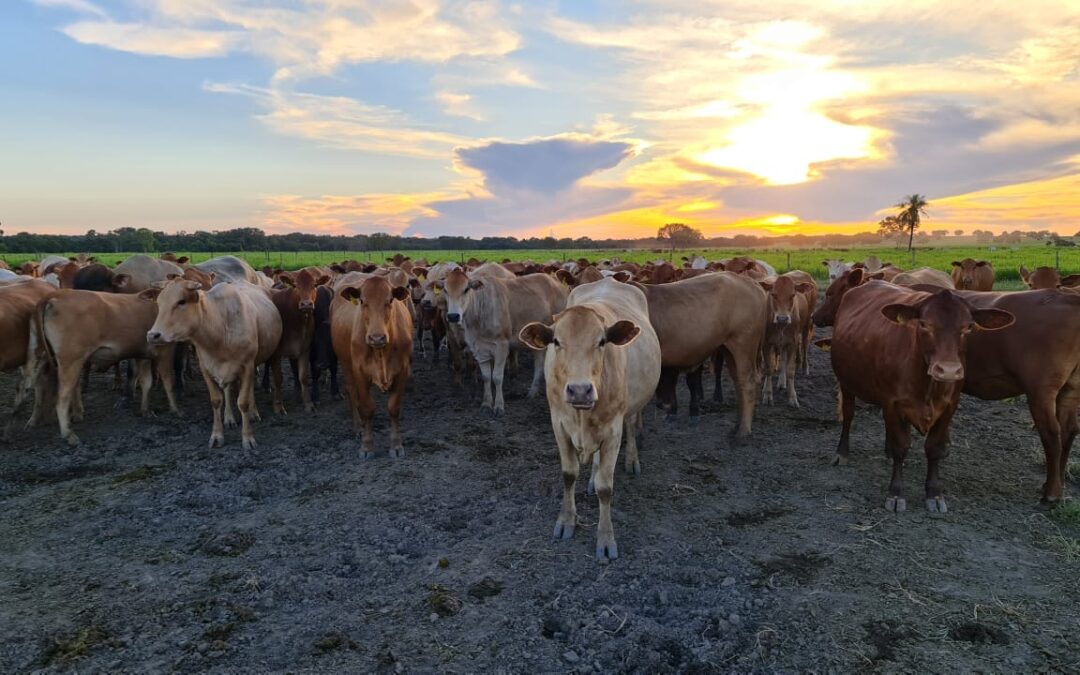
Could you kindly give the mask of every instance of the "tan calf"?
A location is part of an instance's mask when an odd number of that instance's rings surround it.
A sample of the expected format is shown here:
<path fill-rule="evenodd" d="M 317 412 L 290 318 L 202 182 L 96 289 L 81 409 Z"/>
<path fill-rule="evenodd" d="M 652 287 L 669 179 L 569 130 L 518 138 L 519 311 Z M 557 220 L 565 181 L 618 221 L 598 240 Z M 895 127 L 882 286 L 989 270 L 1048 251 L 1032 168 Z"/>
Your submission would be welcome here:
<path fill-rule="evenodd" d="M 605 280 L 577 287 L 569 296 L 566 310 L 556 315 L 550 325 L 536 321 L 521 328 L 520 341 L 545 355 L 546 390 L 553 430 L 559 447 L 564 486 L 562 505 L 554 530 L 555 538 L 571 538 L 576 526 L 575 484 L 582 464 L 593 463 L 593 483 L 600 504 L 596 546 L 597 559 L 605 562 L 619 557 L 611 518 L 614 472 L 624 434 L 627 442 L 626 468 L 629 473 L 641 473 L 636 436 L 641 424 L 641 415 L 657 386 L 661 365 L 660 345 L 649 321 L 648 304 L 641 290 L 614 280 Z"/>
<path fill-rule="evenodd" d="M 256 444 L 250 420 L 259 418 L 254 396 L 256 366 L 268 360 L 277 348 L 283 330 L 279 313 L 266 290 L 242 281 L 219 284 L 205 291 L 201 282 L 178 278 L 170 281 L 163 288 L 144 291 L 139 297 L 157 297 L 157 317 L 145 338 L 152 345 L 188 340 L 195 346 L 200 368 L 208 389 L 213 409 L 213 427 L 209 442 L 209 447 L 220 447 L 224 442 L 223 420 L 231 426 L 236 425 L 228 400 L 234 389 L 242 421 L 242 445 L 244 449 L 254 448 Z"/>
<path fill-rule="evenodd" d="M 811 316 L 805 294 L 817 287 L 804 281 L 796 282 L 792 276 L 783 275 L 772 280 L 759 282 L 767 293 L 768 305 L 767 323 L 763 350 L 764 366 L 762 393 L 762 404 L 772 405 L 773 401 L 772 376 L 781 370 L 784 380 L 779 383 L 780 388 L 787 390 L 788 404 L 798 409 L 799 404 L 795 386 L 795 377 L 800 358 L 804 358 L 804 349 L 812 331 Z"/>
<path fill-rule="evenodd" d="M 347 376 L 346 383 L 353 414 L 354 427 L 362 424 L 361 457 L 365 459 L 374 456 L 373 435 L 374 402 L 369 391 L 372 384 L 389 394 L 388 411 L 391 423 L 390 457 L 404 457 L 399 421 L 405 390 L 411 371 L 413 329 L 411 315 L 403 301 L 409 296 L 405 286 L 392 287 L 384 277 L 367 275 L 363 278 L 349 280 L 350 274 L 335 286 L 336 294 L 330 309 L 331 331 L 334 350 Z"/>

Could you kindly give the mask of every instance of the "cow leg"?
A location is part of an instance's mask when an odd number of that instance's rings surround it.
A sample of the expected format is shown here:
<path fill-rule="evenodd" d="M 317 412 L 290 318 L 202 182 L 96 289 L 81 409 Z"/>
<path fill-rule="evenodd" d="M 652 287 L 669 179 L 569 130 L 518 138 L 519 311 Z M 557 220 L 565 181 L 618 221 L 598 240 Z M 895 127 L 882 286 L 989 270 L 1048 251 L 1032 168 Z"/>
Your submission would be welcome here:
<path fill-rule="evenodd" d="M 330 391 L 332 400 L 342 400 L 342 396 L 338 378 L 338 362 L 336 357 L 330 359 Z"/>
<path fill-rule="evenodd" d="M 389 457 L 394 458 L 403 458 L 405 454 L 400 429 L 400 413 L 408 379 L 407 375 L 399 375 L 392 383 L 388 399 L 388 412 L 391 424 Z"/>
<path fill-rule="evenodd" d="M 370 384 L 365 378 L 359 377 L 359 372 L 353 376 L 354 384 L 351 391 L 353 397 L 355 414 L 353 419 L 358 419 L 362 426 L 362 431 L 360 455 L 361 459 L 370 459 L 374 457 L 373 432 L 374 402 L 370 393 Z"/>
<path fill-rule="evenodd" d="M 71 402 L 71 419 L 76 422 L 82 422 L 85 414 L 83 398 L 83 385 L 81 380 L 76 380 L 75 389 Z"/>
<path fill-rule="evenodd" d="M 797 362 L 798 360 L 799 348 L 797 344 L 793 344 L 788 347 L 785 354 L 786 360 L 785 373 L 787 385 L 788 403 L 791 407 L 798 409 L 800 407 L 795 387 L 795 379 L 798 368 Z"/>
<path fill-rule="evenodd" d="M 533 351 L 534 368 L 533 379 L 528 394 L 528 399 L 536 398 L 541 391 L 541 385 L 543 384 L 544 372 L 544 367 L 546 355 L 546 351 Z"/>
<path fill-rule="evenodd" d="M 855 411 L 855 396 L 841 388 L 840 393 L 841 400 L 840 405 L 841 409 L 842 429 L 840 440 L 832 464 L 841 466 L 847 465 L 849 461 L 850 445 L 850 431 Z"/>
<path fill-rule="evenodd" d="M 212 407 L 212 431 L 209 442 L 209 448 L 223 447 L 224 442 L 223 411 L 225 405 L 225 393 L 201 363 L 200 369 L 207 387 Z"/>
<path fill-rule="evenodd" d="M 773 401 L 773 393 L 772 376 L 774 369 L 773 350 L 773 346 L 766 346 L 763 350 L 764 358 L 762 382 L 762 390 L 761 403 L 764 405 L 772 405 Z"/>
<path fill-rule="evenodd" d="M 161 381 L 172 413 L 182 418 L 183 414 L 178 405 L 176 398 L 177 383 L 181 378 L 177 378 L 177 373 L 182 372 L 176 369 L 176 354 L 181 352 L 184 346 L 175 344 L 171 354 L 167 350 L 165 354 L 161 354 L 155 359 L 158 375 Z"/>
<path fill-rule="evenodd" d="M 273 377 L 273 407 L 276 415 L 286 415 L 287 413 L 283 403 L 283 385 L 282 362 L 280 357 L 274 356 L 270 361 L 268 365 Z"/>
<path fill-rule="evenodd" d="M 885 508 L 890 511 L 901 512 L 906 510 L 906 500 L 903 496 L 904 491 L 903 476 L 903 466 L 911 444 L 911 437 L 910 426 L 902 418 L 899 413 L 887 407 L 883 407 L 883 416 L 885 420 L 886 434 L 886 452 L 893 462 L 893 468 Z"/>
<path fill-rule="evenodd" d="M 298 379 L 300 397 L 303 403 L 305 411 L 310 412 L 314 412 L 314 404 L 311 395 L 311 387 L 310 380 L 311 376 L 310 367 L 310 359 L 308 355 L 304 354 L 298 359 L 292 359 L 292 365 L 299 371 L 294 370 L 295 375 Z M 294 379 L 294 384 L 298 381 Z"/>
<path fill-rule="evenodd" d="M 251 363 L 246 365 L 241 375 L 237 400 L 237 404 L 240 412 L 242 424 L 242 447 L 246 450 L 254 449 L 257 445 L 252 429 L 251 422 L 255 415 L 255 393 L 256 371 L 255 365 Z M 280 361 L 278 361 L 279 366 L 278 375 L 280 377 Z"/>
<path fill-rule="evenodd" d="M 563 481 L 563 497 L 560 512 L 555 525 L 553 535 L 557 539 L 569 539 L 574 535 L 576 523 L 575 485 L 580 469 L 580 465 L 577 453 L 569 437 L 563 432 L 556 428 L 555 435 L 559 450 Z"/>
<path fill-rule="evenodd" d="M 955 406 L 942 414 L 930 429 L 926 437 L 924 446 L 927 460 L 927 474 L 925 486 L 925 494 L 927 510 L 933 513 L 947 513 L 947 504 L 943 494 L 943 482 L 940 477 L 940 464 L 948 455 L 949 433 L 949 424 L 955 411 Z"/>
<path fill-rule="evenodd" d="M 182 342 L 176 344 L 172 356 L 172 374 L 175 390 L 179 392 L 183 392 L 186 384 L 185 377 L 188 345 Z M 158 367 L 159 376 L 164 380 L 164 375 L 162 371 L 162 366 L 160 363 Z M 174 408 L 173 412 L 177 412 L 173 403 L 170 399 L 170 405 Z"/>
<path fill-rule="evenodd" d="M 713 399 L 716 403 L 723 404 L 723 398 L 722 376 L 725 358 L 724 350 L 722 348 L 715 351 L 712 357 L 715 380 Z"/>
<path fill-rule="evenodd" d="M 600 458 L 600 465 L 595 477 L 595 484 L 599 505 L 599 519 L 597 528 L 596 558 L 603 563 L 618 558 L 618 552 L 611 519 L 611 505 L 613 493 L 614 471 L 618 456 L 624 424 L 616 424 L 609 437 L 601 445 L 598 451 Z"/>
<path fill-rule="evenodd" d="M 71 427 L 73 399 L 77 399 L 80 395 L 79 388 L 80 377 L 84 370 L 84 362 L 77 359 L 69 363 L 57 363 L 58 392 L 56 406 L 56 412 L 60 430 L 60 435 L 72 446 L 77 446 L 80 442 Z"/>
<path fill-rule="evenodd" d="M 313 407 L 319 404 L 320 400 L 320 381 L 323 370 L 318 367 L 312 360 L 309 364 L 311 383 L 309 395 Z"/>
<path fill-rule="evenodd" d="M 149 398 L 153 382 L 153 373 L 150 359 L 138 359 L 137 374 L 138 384 L 141 391 L 140 404 L 140 415 L 145 416 L 150 416 Z"/>
<path fill-rule="evenodd" d="M 748 348 L 731 350 L 731 357 L 729 364 L 736 387 L 738 398 L 739 423 L 735 433 L 735 439 L 745 439 L 751 435 L 754 410 L 757 398 L 757 368 L 758 348 Z"/>
<path fill-rule="evenodd" d="M 1062 429 L 1059 421 L 1056 399 L 1041 393 L 1028 397 L 1029 408 L 1040 437 L 1044 449 L 1046 469 L 1046 480 L 1043 487 L 1042 503 L 1047 504 L 1056 504 L 1062 498 L 1064 474 L 1062 460 Z"/>
<path fill-rule="evenodd" d="M 810 375 L 809 345 L 812 343 L 814 331 L 814 325 L 811 323 L 809 328 L 802 337 L 802 341 L 799 352 L 800 353 L 805 375 Z"/>
<path fill-rule="evenodd" d="M 676 392 L 679 370 L 671 367 L 662 367 L 656 393 L 657 405 L 659 408 L 667 412 L 666 421 L 673 422 L 677 415 L 677 396 Z"/>
<path fill-rule="evenodd" d="M 290 370 L 292 377 L 292 384 L 294 396 L 298 396 L 303 400 L 301 389 L 298 358 L 294 357 L 289 358 Z"/>
<path fill-rule="evenodd" d="M 261 389 L 266 392 L 271 390 L 271 371 L 270 364 L 263 364 L 262 377 Z"/>
<path fill-rule="evenodd" d="M 508 344 L 498 344 L 495 349 L 494 362 L 492 369 L 492 382 L 494 386 L 494 401 L 493 414 L 497 417 L 502 416 L 505 412 L 505 406 L 503 392 L 503 385 L 504 375 L 507 359 L 511 355 Z M 512 354 L 516 363 L 516 352 Z"/>
<path fill-rule="evenodd" d="M 236 428 L 237 424 L 233 411 L 234 384 L 230 383 L 223 388 L 224 396 L 224 409 L 223 413 L 225 428 Z"/>
<path fill-rule="evenodd" d="M 700 422 L 701 410 L 701 402 L 704 397 L 703 380 L 703 367 L 700 366 L 687 372 L 685 377 L 690 394 L 689 413 L 691 425 L 695 425 Z"/>
<path fill-rule="evenodd" d="M 491 384 L 493 367 L 493 359 L 489 357 L 485 361 L 477 360 L 481 375 L 483 384 L 483 393 L 482 408 L 490 412 L 493 408 L 493 400 L 491 388 Z"/>
<path fill-rule="evenodd" d="M 640 419 L 642 415 L 641 410 L 633 415 L 628 415 L 624 417 L 624 435 L 626 439 L 626 455 L 624 461 L 624 469 L 627 474 L 636 476 L 641 474 L 641 467 L 639 459 L 639 452 L 637 436 Z"/>
<path fill-rule="evenodd" d="M 1080 388 L 1072 389 L 1067 387 L 1058 395 L 1058 414 L 1062 437 L 1061 452 L 1059 459 L 1060 475 L 1064 478 L 1067 474 L 1068 464 L 1072 446 L 1080 431 L 1080 423 L 1077 418 L 1080 401 Z"/>

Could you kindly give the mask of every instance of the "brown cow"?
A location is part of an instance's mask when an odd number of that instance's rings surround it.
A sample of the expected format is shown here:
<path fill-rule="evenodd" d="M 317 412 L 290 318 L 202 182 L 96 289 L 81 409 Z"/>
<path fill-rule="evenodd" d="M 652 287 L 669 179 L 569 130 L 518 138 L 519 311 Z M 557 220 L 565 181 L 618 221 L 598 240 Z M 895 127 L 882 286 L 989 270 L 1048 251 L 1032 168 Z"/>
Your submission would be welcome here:
<path fill-rule="evenodd" d="M 1046 479 L 1042 491 L 1042 501 L 1051 505 L 1063 497 L 1063 483 L 1072 445 L 1078 433 L 1077 415 L 1080 400 L 1080 296 L 1053 290 L 1023 292 L 961 293 L 965 300 L 977 308 L 1007 311 L 1016 317 L 1016 324 L 1000 331 L 974 333 L 969 339 L 967 352 L 968 374 L 964 381 L 964 392 L 982 399 L 996 400 L 1025 395 L 1043 446 L 1046 462 Z"/>
<path fill-rule="evenodd" d="M 187 258 L 183 257 L 176 262 L 172 262 L 166 259 L 158 259 L 143 255 L 134 255 L 127 258 L 114 269 L 114 273 L 127 275 L 129 281 L 117 290 L 126 293 L 138 293 L 151 287 L 160 282 L 168 280 L 171 275 L 181 275 L 185 272 L 179 261 L 186 262 Z"/>
<path fill-rule="evenodd" d="M 1026 285 L 1032 290 L 1053 289 L 1071 290 L 1075 288 L 1080 288 L 1080 274 L 1075 274 L 1064 277 L 1053 267 L 1038 267 L 1033 271 L 1029 271 L 1022 263 L 1019 268 L 1019 274 Z"/>
<path fill-rule="evenodd" d="M 363 424 L 360 457 L 367 459 L 373 456 L 373 421 L 375 406 L 370 393 L 371 383 L 389 394 L 388 406 L 391 428 L 389 456 L 397 458 L 404 457 L 399 421 L 405 389 L 411 372 L 413 330 L 411 316 L 403 301 L 408 298 L 408 291 L 404 286 L 392 287 L 386 278 L 370 275 L 356 283 L 346 278 L 334 288 L 337 292 L 331 307 L 331 329 L 334 348 L 347 376 L 347 387 L 353 413 L 354 427 Z"/>
<path fill-rule="evenodd" d="M 242 422 L 242 448 L 251 450 L 257 445 L 251 426 L 251 419 L 260 419 L 254 397 L 256 365 L 266 362 L 276 350 L 282 333 L 280 316 L 266 289 L 241 281 L 217 284 L 207 291 L 201 282 L 178 278 L 170 281 L 161 289 L 148 289 L 138 296 L 157 299 L 157 317 L 146 336 L 148 342 L 155 345 L 188 340 L 195 346 L 200 368 L 207 386 L 213 409 L 213 426 L 208 447 L 221 447 L 224 443 L 223 419 L 230 427 L 235 425 L 230 399 L 234 390 Z"/>
<path fill-rule="evenodd" d="M 781 388 L 787 390 L 788 402 L 792 407 L 799 408 L 795 384 L 795 377 L 799 362 L 805 359 L 805 346 L 810 340 L 813 331 L 806 295 L 812 291 L 816 293 L 816 286 L 811 282 L 795 281 L 802 276 L 782 275 L 773 279 L 759 282 L 767 293 L 768 311 L 763 350 L 764 364 L 762 395 L 762 404 L 773 404 L 773 391 L 771 376 L 778 371 L 783 371 L 783 381 L 778 383 Z"/>
<path fill-rule="evenodd" d="M 722 262 L 721 268 L 725 271 L 737 274 L 742 274 L 757 280 L 776 275 L 775 269 L 763 261 L 743 256 L 739 256 Z"/>
<path fill-rule="evenodd" d="M 316 287 L 329 282 L 329 276 L 324 275 L 316 279 L 305 269 L 293 276 L 286 272 L 279 273 L 278 280 L 287 287 L 273 292 L 271 298 L 280 315 L 282 330 L 277 349 L 270 359 L 274 391 L 274 411 L 279 414 L 286 414 L 282 392 L 282 358 L 290 359 L 299 382 L 302 402 L 307 413 L 314 410 L 309 387 L 311 347 L 314 335 L 314 313 L 316 297 Z"/>
<path fill-rule="evenodd" d="M 702 393 L 700 366 L 718 350 L 724 350 L 737 391 L 740 413 L 735 437 L 744 438 L 751 433 L 758 381 L 758 365 L 767 319 L 767 300 L 761 287 L 748 277 L 722 271 L 668 284 L 652 285 L 631 283 L 642 289 L 648 299 L 650 320 L 661 345 L 663 368 L 657 393 L 660 402 L 673 413 L 675 409 L 675 385 L 680 371 L 686 370 L 696 374 L 693 380 L 687 375 L 691 393 L 690 414 L 693 419 L 699 416 Z"/>
<path fill-rule="evenodd" d="M 891 279 L 891 283 L 902 286 L 929 285 L 935 286 L 941 288 L 954 289 L 953 277 L 940 270 L 927 267 L 900 273 L 896 275 Z"/>
<path fill-rule="evenodd" d="M 898 512 L 907 509 L 903 491 L 903 465 L 911 443 L 910 426 L 914 426 L 924 435 L 927 461 L 926 506 L 930 512 L 946 513 L 947 507 L 939 474 L 940 462 L 947 454 L 950 421 L 956 409 L 965 376 L 965 344 L 971 331 L 1004 329 L 1015 321 L 1013 314 L 997 309 L 978 309 L 948 289 L 933 294 L 900 287 L 884 282 L 872 281 L 847 292 L 836 315 L 831 344 L 831 362 L 842 392 L 843 424 L 835 463 L 846 464 L 850 446 L 849 440 L 856 399 L 881 406 L 886 429 L 886 452 L 894 462 L 885 508 Z"/>
<path fill-rule="evenodd" d="M 623 436 L 627 439 L 626 472 L 640 474 L 636 437 L 641 425 L 641 414 L 653 394 L 660 372 L 660 345 L 649 323 L 648 304 L 641 290 L 610 279 L 577 287 L 569 296 L 566 310 L 555 315 L 551 326 L 541 322 L 530 323 L 520 330 L 519 339 L 531 348 L 545 352 L 546 390 L 552 426 L 559 447 L 564 487 L 562 505 L 554 530 L 555 538 L 571 538 L 576 526 L 575 485 L 581 464 L 593 460 L 593 485 L 600 504 L 595 556 L 604 563 L 619 557 L 611 519 L 614 472 Z"/>
<path fill-rule="evenodd" d="M 55 366 L 58 387 L 56 405 L 56 412 L 61 436 L 74 446 L 81 442 L 71 428 L 72 420 L 81 421 L 83 413 L 82 395 L 80 378 L 84 365 L 90 364 L 103 370 L 125 359 L 138 359 L 138 382 L 142 392 L 140 411 L 143 415 L 149 414 L 149 396 L 153 378 L 151 367 L 152 361 L 163 383 L 172 413 L 180 414 L 175 398 L 173 360 L 175 344 L 148 345 L 145 332 L 154 322 L 157 311 L 155 304 L 138 296 L 92 291 L 71 291 L 60 293 L 40 303 L 36 309 L 31 329 L 32 333 L 28 356 L 27 378 L 33 382 L 43 375 L 44 366 Z"/>
<path fill-rule="evenodd" d="M 450 324 L 461 324 L 466 345 L 479 364 L 484 385 L 482 406 L 497 416 L 504 414 L 503 381 L 505 365 L 512 349 L 516 351 L 524 347 L 518 338 L 521 328 L 533 321 L 548 321 L 565 307 L 567 288 L 546 274 L 507 278 L 485 274 L 485 265 L 470 275 L 459 269 L 450 272 L 444 282 L 447 299 L 447 319 Z M 528 397 L 538 396 L 542 376 L 544 355 L 542 351 L 534 357 L 534 374 Z M 510 273 L 496 265 L 505 275 Z"/>
<path fill-rule="evenodd" d="M 958 289 L 977 291 L 991 291 L 994 283 L 994 271 L 991 263 L 984 260 L 975 260 L 971 258 L 966 258 L 960 261 L 952 261 L 952 278 L 954 286 Z"/>
<path fill-rule="evenodd" d="M 57 293 L 57 289 L 44 281 L 33 279 L 0 285 L 0 372 L 9 372 L 24 366 L 27 359 L 30 336 L 30 324 L 36 305 Z M 20 382 L 16 387 L 15 403 L 10 417 L 4 426 L 2 438 L 8 440 L 14 420 L 26 396 L 24 384 Z M 35 402 L 41 399 L 37 396 Z"/>
<path fill-rule="evenodd" d="M 166 252 L 161 254 L 160 259 L 178 265 L 183 265 L 189 262 L 189 257 L 185 256 L 177 257 L 173 252 Z"/>

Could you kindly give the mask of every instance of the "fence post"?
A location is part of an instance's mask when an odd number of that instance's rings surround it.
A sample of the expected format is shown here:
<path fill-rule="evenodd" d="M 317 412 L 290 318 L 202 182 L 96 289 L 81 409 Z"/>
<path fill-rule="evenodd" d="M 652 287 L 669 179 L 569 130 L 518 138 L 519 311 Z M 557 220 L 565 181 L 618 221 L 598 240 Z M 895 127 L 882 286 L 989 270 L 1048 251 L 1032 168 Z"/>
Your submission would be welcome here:
<path fill-rule="evenodd" d="M 916 264 L 916 250 L 912 248 L 911 253 L 911 261 L 910 265 L 911 269 L 914 269 Z"/>
<path fill-rule="evenodd" d="M 1060 272 L 1060 247 L 1055 247 L 1055 269 Z"/>
<path fill-rule="evenodd" d="M 790 271 L 792 270 L 791 263 L 791 254 L 789 250 L 786 255 L 786 271 Z"/>

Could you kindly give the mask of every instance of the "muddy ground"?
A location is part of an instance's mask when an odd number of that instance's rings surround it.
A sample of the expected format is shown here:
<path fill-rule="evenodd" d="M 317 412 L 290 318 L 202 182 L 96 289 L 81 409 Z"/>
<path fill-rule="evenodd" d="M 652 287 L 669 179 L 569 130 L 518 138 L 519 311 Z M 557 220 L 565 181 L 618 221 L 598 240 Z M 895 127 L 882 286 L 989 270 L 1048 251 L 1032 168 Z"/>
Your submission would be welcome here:
<path fill-rule="evenodd" d="M 19 435 L 3 449 L 0 481 L 0 671 L 213 672 L 746 672 L 750 671 L 1027 672 L 1080 670 L 1080 526 L 1061 523 L 1036 509 L 1043 473 L 1024 401 L 987 403 L 965 398 L 954 424 L 952 454 L 944 466 L 950 513 L 933 517 L 920 508 L 924 460 L 917 444 L 908 465 L 909 512 L 894 515 L 883 508 L 890 465 L 882 455 L 883 425 L 876 410 L 861 407 L 853 435 L 853 464 L 829 466 L 839 431 L 828 354 L 812 352 L 813 375 L 799 379 L 803 409 L 758 408 L 752 445 L 735 449 L 728 439 L 735 420 L 733 406 L 710 406 L 697 427 L 687 423 L 685 386 L 678 423 L 666 423 L 654 408 L 648 412 L 640 478 L 617 475 L 614 520 L 621 558 L 606 567 L 594 561 L 596 498 L 578 497 L 580 526 L 573 541 L 551 539 L 562 486 L 545 401 L 525 399 L 529 358 L 509 386 L 506 418 L 482 418 L 476 400 L 454 387 L 444 365 L 418 358 L 405 416 L 407 458 L 360 460 L 344 402 L 328 402 L 315 414 L 273 418 L 267 394 L 260 394 L 259 448 L 245 452 L 231 429 L 224 449 L 208 450 L 209 404 L 201 382 L 183 396 L 184 421 L 166 415 L 163 394 L 155 391 L 156 418 L 141 419 L 115 408 L 108 375 L 96 375 L 86 397 L 87 421 L 75 427 L 84 444 L 73 451 L 58 439 L 55 426 Z M 387 448 L 385 418 L 378 424 L 380 450 Z M 0 388 L 6 406 L 13 388 L 8 376 Z"/>

